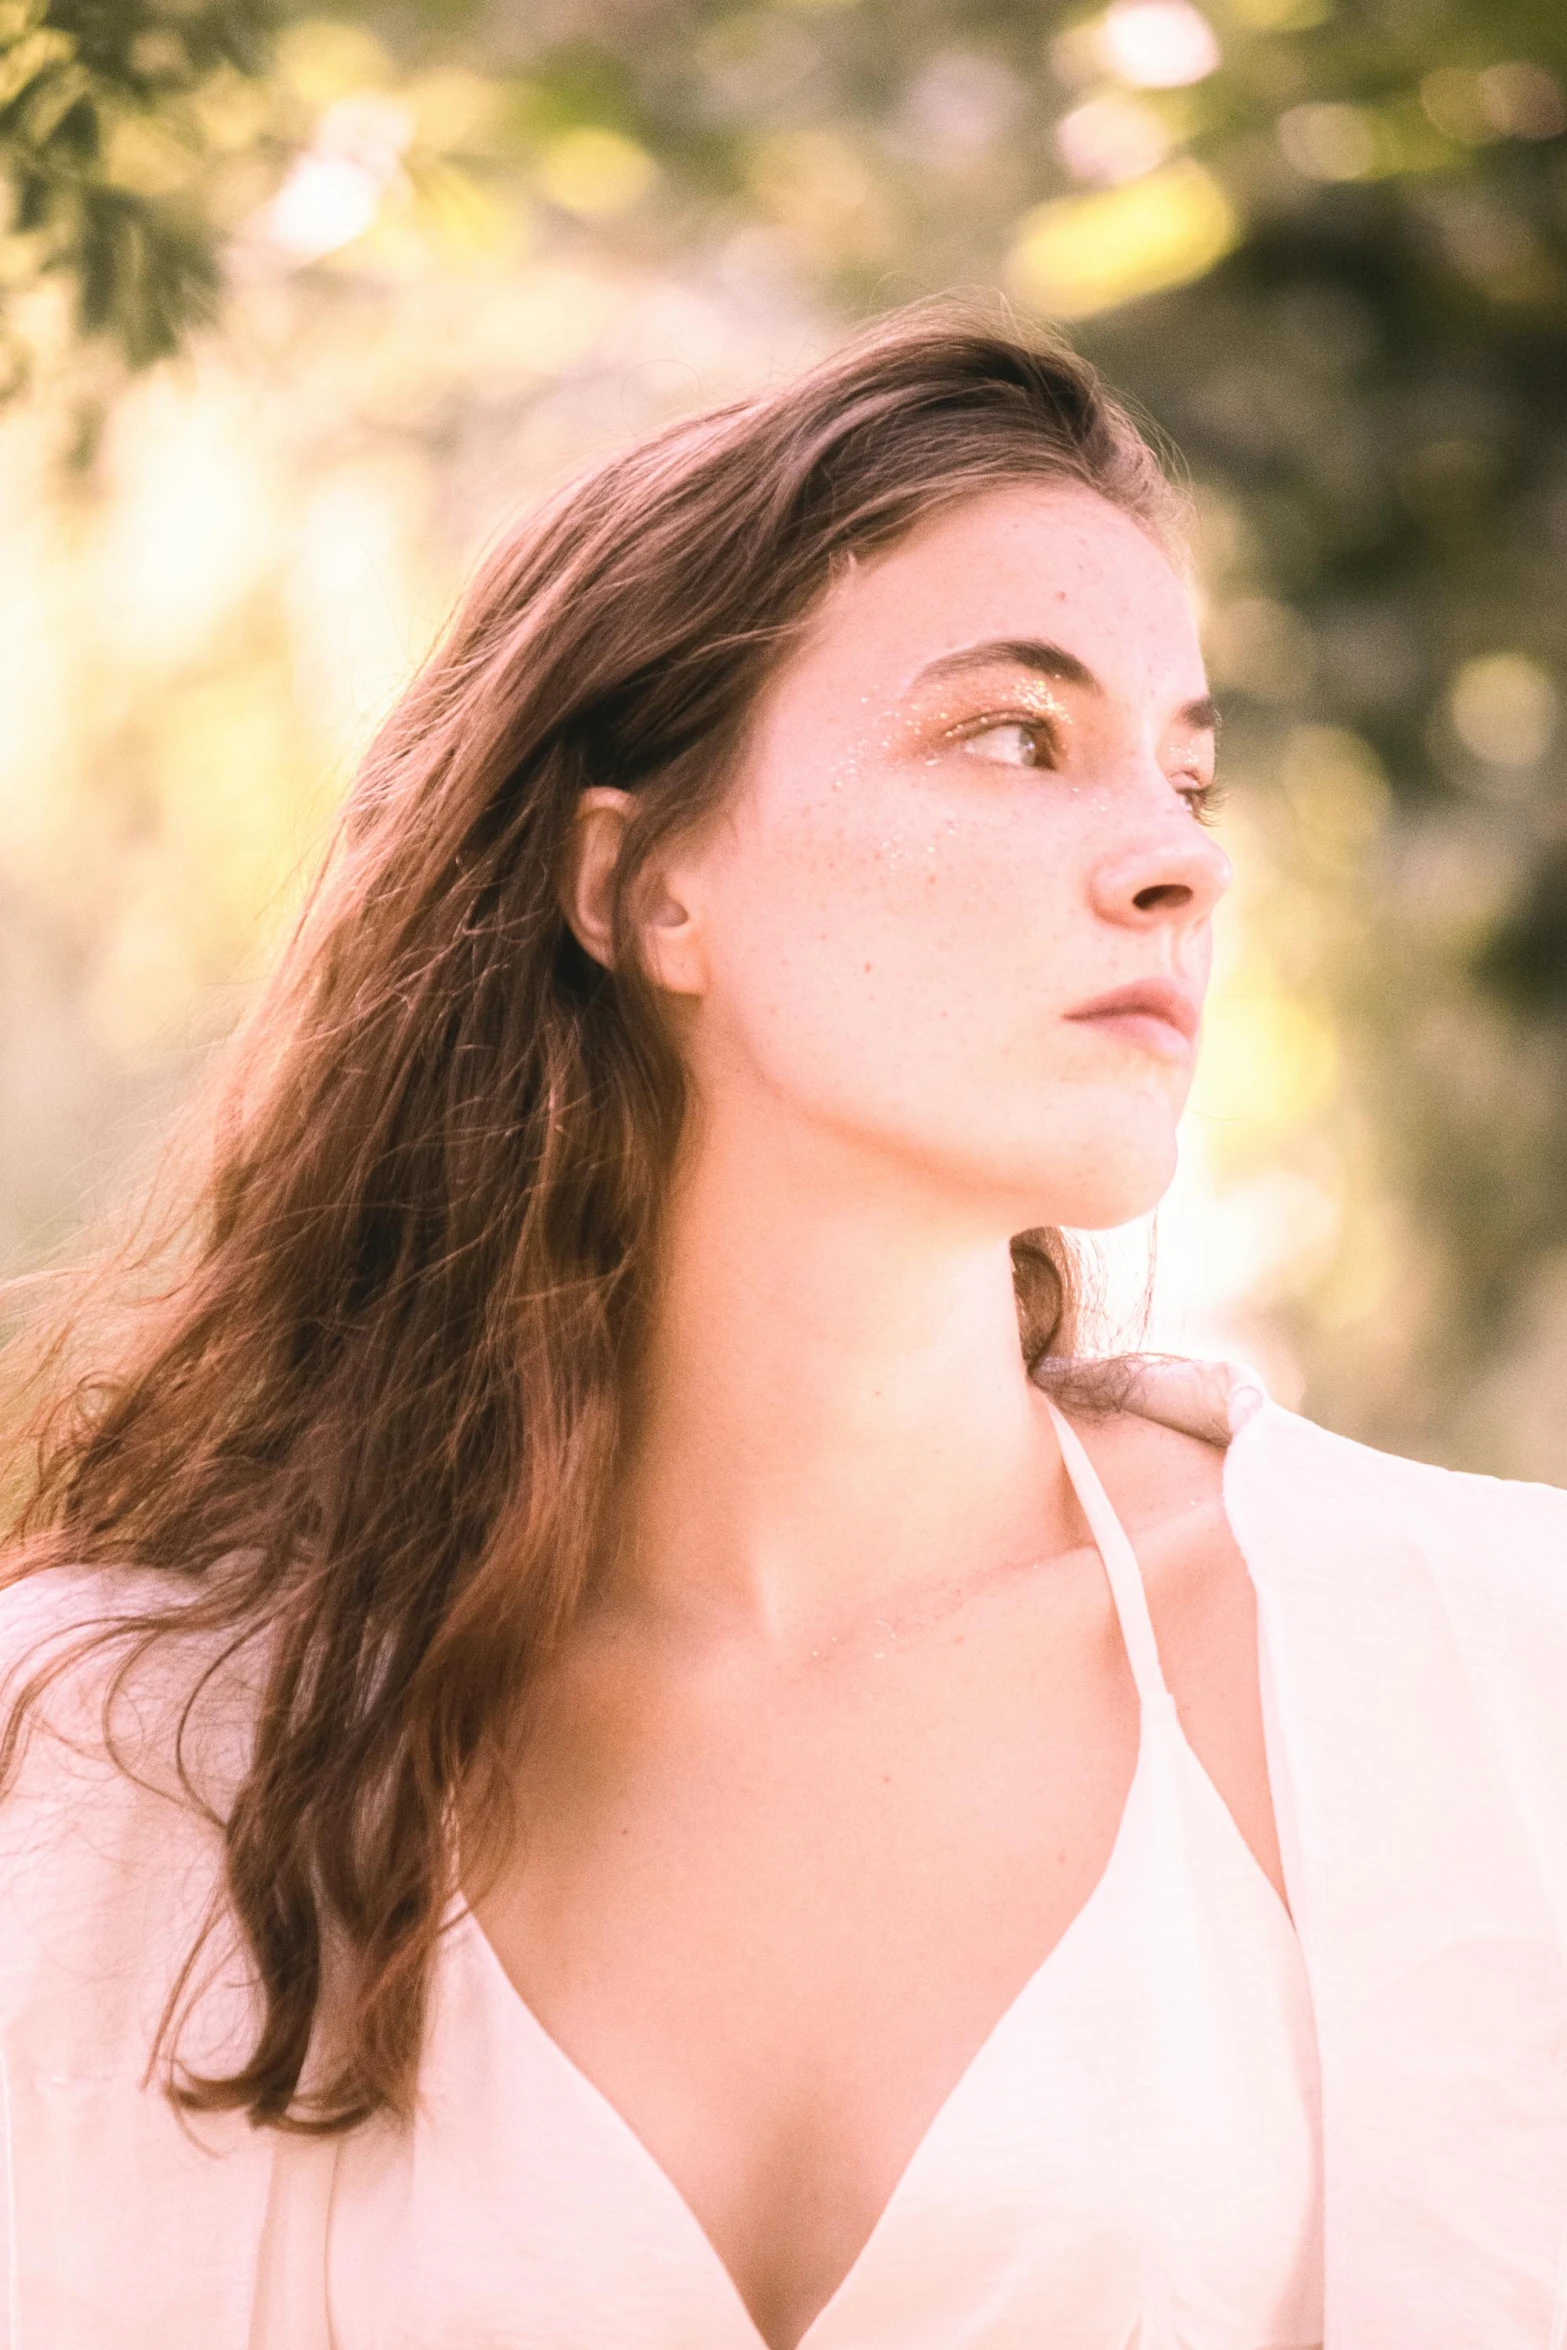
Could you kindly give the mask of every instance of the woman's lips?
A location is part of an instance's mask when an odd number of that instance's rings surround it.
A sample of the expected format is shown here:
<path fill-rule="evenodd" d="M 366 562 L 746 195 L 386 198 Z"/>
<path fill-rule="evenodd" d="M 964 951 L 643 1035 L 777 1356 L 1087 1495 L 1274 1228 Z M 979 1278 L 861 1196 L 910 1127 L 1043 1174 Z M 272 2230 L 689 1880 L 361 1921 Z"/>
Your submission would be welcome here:
<path fill-rule="evenodd" d="M 1192 1059 L 1201 1010 L 1194 994 L 1174 981 L 1156 980 L 1124 987 L 1084 1005 L 1065 1015 L 1075 1024 L 1092 1025 L 1160 1058 L 1184 1062 Z"/>

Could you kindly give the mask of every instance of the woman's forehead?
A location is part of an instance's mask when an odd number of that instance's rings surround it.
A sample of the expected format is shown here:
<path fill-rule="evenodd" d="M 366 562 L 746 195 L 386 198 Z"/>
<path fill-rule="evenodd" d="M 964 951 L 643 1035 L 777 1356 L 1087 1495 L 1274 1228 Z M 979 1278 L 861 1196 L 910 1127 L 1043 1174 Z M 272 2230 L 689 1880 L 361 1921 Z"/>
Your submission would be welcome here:
<path fill-rule="evenodd" d="M 899 695 L 916 689 L 920 679 L 969 664 L 975 648 L 1041 643 L 1061 649 L 1063 678 L 1076 663 L 1112 694 L 1167 690 L 1184 701 L 1205 693 L 1195 616 L 1188 589 L 1168 555 L 1137 521 L 1082 485 L 1064 481 L 1000 488 L 931 515 L 893 548 L 844 572 L 825 602 L 802 650 L 802 664 L 824 684 L 839 674 Z"/>

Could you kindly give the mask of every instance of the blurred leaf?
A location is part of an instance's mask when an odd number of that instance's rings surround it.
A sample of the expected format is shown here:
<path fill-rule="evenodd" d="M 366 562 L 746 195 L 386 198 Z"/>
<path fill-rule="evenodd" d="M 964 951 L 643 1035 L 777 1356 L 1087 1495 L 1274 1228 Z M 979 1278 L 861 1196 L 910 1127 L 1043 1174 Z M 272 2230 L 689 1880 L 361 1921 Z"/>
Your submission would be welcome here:
<path fill-rule="evenodd" d="M 264 67 L 272 24 L 271 0 L 169 0 L 166 8 L 147 0 L 8 0 L 0 10 L 0 172 L 9 191 L 11 227 L 35 242 L 5 274 L 0 326 L 19 349 L 16 305 L 31 283 L 52 277 L 73 287 L 79 332 L 108 342 L 133 368 L 168 354 L 213 313 L 219 282 L 222 227 L 198 192 L 206 138 L 197 95 L 223 73 L 254 78 Z"/>

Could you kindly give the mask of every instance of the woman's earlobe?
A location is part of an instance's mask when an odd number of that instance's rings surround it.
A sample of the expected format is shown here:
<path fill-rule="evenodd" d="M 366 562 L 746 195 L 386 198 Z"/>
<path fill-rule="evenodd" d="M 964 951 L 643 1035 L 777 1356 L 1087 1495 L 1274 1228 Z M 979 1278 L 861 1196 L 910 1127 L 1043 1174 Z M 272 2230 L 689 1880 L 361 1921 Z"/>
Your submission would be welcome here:
<path fill-rule="evenodd" d="M 647 978 L 668 994 L 699 995 L 704 992 L 706 981 L 698 923 L 666 876 L 648 876 L 651 883 L 638 925 L 639 948 Z"/>

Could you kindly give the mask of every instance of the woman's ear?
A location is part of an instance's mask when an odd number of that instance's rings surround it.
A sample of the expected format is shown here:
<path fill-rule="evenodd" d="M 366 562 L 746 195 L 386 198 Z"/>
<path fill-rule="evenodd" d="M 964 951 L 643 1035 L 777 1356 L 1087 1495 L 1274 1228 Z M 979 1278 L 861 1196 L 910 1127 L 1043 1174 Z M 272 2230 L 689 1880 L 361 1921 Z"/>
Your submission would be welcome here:
<path fill-rule="evenodd" d="M 613 909 L 615 876 L 633 803 L 630 793 L 609 787 L 594 787 L 580 794 L 572 822 L 560 890 L 561 912 L 581 947 L 606 969 L 613 966 Z"/>
<path fill-rule="evenodd" d="M 563 915 L 582 948 L 606 969 L 614 967 L 613 914 L 616 874 L 634 801 L 631 793 L 602 785 L 582 792 L 575 811 L 560 895 Z M 653 868 L 639 877 L 638 940 L 644 974 L 653 984 L 671 993 L 701 994 L 705 984 L 697 925 L 676 886 L 676 876 Z"/>

